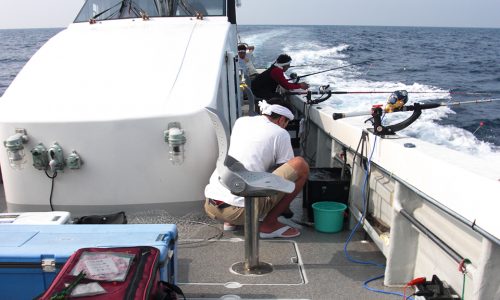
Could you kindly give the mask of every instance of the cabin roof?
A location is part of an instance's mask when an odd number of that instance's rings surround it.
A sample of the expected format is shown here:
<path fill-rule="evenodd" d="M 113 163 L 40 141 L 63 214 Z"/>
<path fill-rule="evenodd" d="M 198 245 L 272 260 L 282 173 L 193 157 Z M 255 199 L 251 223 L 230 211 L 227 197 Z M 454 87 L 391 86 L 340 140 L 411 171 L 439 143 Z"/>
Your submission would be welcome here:
<path fill-rule="evenodd" d="M 35 54 L 18 75 L 2 98 L 2 107 L 0 117 L 5 121 L 54 122 L 91 121 L 137 118 L 152 116 L 174 114 L 187 114 L 207 106 L 216 95 L 220 71 L 225 54 L 225 45 L 230 25 L 225 17 L 215 17 L 202 20 L 190 18 L 152 18 L 146 22 L 141 19 L 130 19 L 99 22 L 95 24 L 85 23 L 73 24 L 51 39 Z M 18 109 L 24 107 L 30 109 Z"/>

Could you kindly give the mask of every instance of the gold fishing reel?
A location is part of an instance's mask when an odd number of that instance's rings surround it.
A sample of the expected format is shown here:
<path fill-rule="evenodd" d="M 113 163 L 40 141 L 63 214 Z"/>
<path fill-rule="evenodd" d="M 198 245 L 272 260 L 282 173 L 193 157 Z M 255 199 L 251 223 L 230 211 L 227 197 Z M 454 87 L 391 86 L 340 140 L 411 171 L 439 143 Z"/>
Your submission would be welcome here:
<path fill-rule="evenodd" d="M 389 97 L 385 106 L 384 111 L 387 113 L 391 113 L 396 111 L 400 111 L 408 101 L 408 92 L 405 90 L 400 90 L 393 92 Z"/>

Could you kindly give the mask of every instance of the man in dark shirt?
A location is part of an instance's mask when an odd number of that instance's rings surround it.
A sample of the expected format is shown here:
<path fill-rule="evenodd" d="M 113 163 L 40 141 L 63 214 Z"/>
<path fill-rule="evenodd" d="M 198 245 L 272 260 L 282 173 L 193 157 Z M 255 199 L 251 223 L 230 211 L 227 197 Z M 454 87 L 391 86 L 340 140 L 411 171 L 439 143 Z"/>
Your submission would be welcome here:
<path fill-rule="evenodd" d="M 286 54 L 281 54 L 272 66 L 257 76 L 252 82 L 251 88 L 254 95 L 257 97 L 264 99 L 270 99 L 276 97 L 281 97 L 277 91 L 278 85 L 286 90 L 301 89 L 308 89 L 309 85 L 305 82 L 297 83 L 290 83 L 285 77 L 284 73 L 289 69 L 292 58 Z"/>

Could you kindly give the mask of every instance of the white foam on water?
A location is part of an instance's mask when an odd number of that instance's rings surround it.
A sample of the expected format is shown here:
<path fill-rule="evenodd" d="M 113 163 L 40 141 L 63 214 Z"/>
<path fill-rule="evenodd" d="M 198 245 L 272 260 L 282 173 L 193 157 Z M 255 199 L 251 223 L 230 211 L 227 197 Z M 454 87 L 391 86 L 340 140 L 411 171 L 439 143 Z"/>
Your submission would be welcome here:
<path fill-rule="evenodd" d="M 287 35 L 289 32 L 289 30 L 283 29 L 277 29 L 275 30 L 270 30 L 253 34 L 250 34 L 244 37 L 241 42 L 248 43 L 246 44 L 255 46 L 256 52 L 256 54 L 258 50 L 262 45 L 271 40 L 275 40 L 277 37 Z"/>
<path fill-rule="evenodd" d="M 341 53 L 349 48 L 349 46 L 345 44 L 341 44 L 335 47 L 325 48 L 319 45 L 312 43 L 302 44 L 295 48 L 287 46 L 282 49 L 286 53 L 293 53 L 293 60 L 296 65 L 298 61 L 302 65 L 310 63 L 317 64 L 322 64 L 328 62 L 335 59 L 342 58 L 346 58 L 348 55 Z M 338 60 L 337 61 L 344 65 L 344 61 Z M 330 65 L 330 69 L 336 66 L 334 65 Z M 293 50 L 297 48 L 301 50 Z"/>
<path fill-rule="evenodd" d="M 349 56 L 342 52 L 350 48 L 348 44 L 340 44 L 334 47 L 326 48 L 313 44 L 300 44 L 284 48 L 292 56 L 294 65 L 310 64 L 312 66 L 300 69 L 299 76 L 337 67 L 348 66 L 344 68 L 307 77 L 302 80 L 313 86 L 330 84 L 330 88 L 335 91 L 386 91 L 390 93 L 380 94 L 356 94 L 334 95 L 325 103 L 333 107 L 340 112 L 369 111 L 373 104 L 385 104 L 391 92 L 398 90 L 409 90 L 409 104 L 416 102 L 424 103 L 437 101 L 446 103 L 452 99 L 448 91 L 435 86 L 427 85 L 416 82 L 410 85 L 401 82 L 375 81 L 366 80 L 362 77 L 369 71 L 370 65 L 347 66 L 351 63 L 345 59 Z M 428 142 L 473 155 L 480 155 L 485 157 L 499 159 L 500 151 L 492 144 L 479 140 L 469 131 L 450 125 L 440 125 L 436 122 L 456 113 L 449 108 L 444 106 L 434 109 L 424 110 L 419 119 L 408 127 L 399 133 L 423 140 Z M 390 124 L 398 123 L 409 117 L 410 113 L 387 114 L 384 118 L 385 123 Z"/>

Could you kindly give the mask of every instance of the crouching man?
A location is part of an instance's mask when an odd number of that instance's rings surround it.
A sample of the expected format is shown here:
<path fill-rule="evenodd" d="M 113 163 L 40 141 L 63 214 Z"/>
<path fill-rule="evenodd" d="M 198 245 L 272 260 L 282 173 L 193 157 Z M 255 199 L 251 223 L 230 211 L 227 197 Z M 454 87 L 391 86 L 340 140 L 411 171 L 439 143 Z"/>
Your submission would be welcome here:
<path fill-rule="evenodd" d="M 308 177 L 309 167 L 306 161 L 301 157 L 295 157 L 292 149 L 290 135 L 285 129 L 288 123 L 294 118 L 290 105 L 280 98 L 271 98 L 269 102 L 263 101 L 259 102 L 261 115 L 249 117 L 241 117 L 235 123 L 231 137 L 228 154 L 238 160 L 250 171 L 271 172 L 295 183 L 295 190 L 289 194 L 279 193 L 274 196 L 260 199 L 259 206 L 259 215 L 263 220 L 260 226 L 260 238 L 272 238 L 276 237 L 291 238 L 300 235 L 300 230 L 278 222 L 278 218 L 281 214 L 290 212 L 289 205 L 302 189 Z M 205 190 L 206 203 L 205 208 L 207 215 L 214 219 L 224 221 L 224 230 L 231 230 L 236 225 L 243 225 L 245 215 L 244 198 L 233 194 L 219 182 L 218 170 L 215 170 Z"/>

